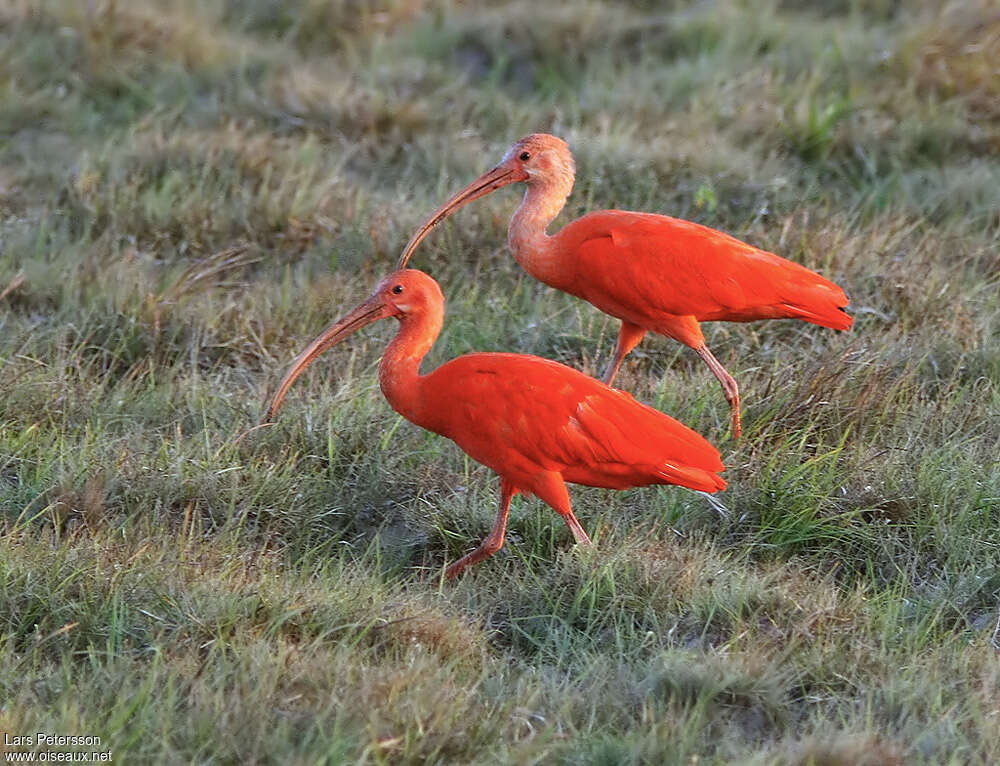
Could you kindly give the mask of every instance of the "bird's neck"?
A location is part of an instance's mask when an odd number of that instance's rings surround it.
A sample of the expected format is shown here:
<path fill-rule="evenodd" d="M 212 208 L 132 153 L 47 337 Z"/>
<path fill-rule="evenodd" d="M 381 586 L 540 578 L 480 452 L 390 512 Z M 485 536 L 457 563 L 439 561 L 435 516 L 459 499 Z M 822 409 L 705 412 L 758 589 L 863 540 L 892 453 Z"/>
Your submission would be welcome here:
<path fill-rule="evenodd" d="M 424 312 L 407 315 L 401 319 L 398 333 L 387 348 L 382 358 L 379 369 L 380 388 L 391 406 L 406 419 L 418 425 L 424 426 L 423 398 L 421 394 L 421 378 L 419 371 L 422 360 L 437 339 L 443 323 L 443 306 L 428 306 Z"/>
<path fill-rule="evenodd" d="M 558 251 L 553 246 L 552 238 L 547 233 L 547 228 L 564 206 L 572 187 L 572 176 L 567 179 L 559 179 L 545 185 L 530 183 L 520 206 L 511 219 L 508 234 L 508 243 L 516 260 L 532 276 L 554 287 L 559 287 L 563 270 Z"/>

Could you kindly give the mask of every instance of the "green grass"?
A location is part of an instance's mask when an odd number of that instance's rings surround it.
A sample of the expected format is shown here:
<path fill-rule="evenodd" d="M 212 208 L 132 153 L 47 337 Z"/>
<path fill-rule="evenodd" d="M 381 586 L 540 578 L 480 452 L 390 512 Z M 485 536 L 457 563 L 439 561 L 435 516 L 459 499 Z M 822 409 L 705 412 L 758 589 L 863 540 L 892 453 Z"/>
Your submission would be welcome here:
<path fill-rule="evenodd" d="M 305 0 L 44 1 L 0 6 L 0 732 L 99 735 L 118 763 L 512 763 L 985 764 L 1000 761 L 1000 466 L 1000 178 L 997 76 L 1000 18 L 993 3 L 831 1 L 571 4 Z M 506 549 L 455 584 L 441 583 L 442 569 L 488 532 L 499 493 L 495 477 L 446 441 L 403 422 L 380 397 L 374 369 L 393 327 L 376 326 L 333 350 L 296 385 L 277 425 L 254 431 L 266 395 L 295 354 L 333 318 L 368 295 L 417 225 L 447 194 L 496 162 L 513 139 L 539 129 L 565 136 L 577 157 L 578 181 L 561 222 L 602 206 L 656 211 L 704 222 L 821 271 L 848 289 L 857 323 L 847 335 L 793 322 L 705 326 L 711 347 L 742 384 L 745 438 L 727 440 L 728 407 L 698 357 L 667 339 L 648 338 L 624 365 L 621 385 L 709 436 L 725 453 L 727 519 L 698 495 L 671 487 L 615 492 L 573 487 L 575 507 L 597 550 L 579 551 L 559 518 L 536 500 L 516 499 Z M 617 334 L 613 320 L 524 276 L 505 249 L 505 227 L 518 195 L 502 191 L 463 211 L 431 236 L 413 262 L 439 279 L 449 300 L 445 330 L 427 366 L 472 350 L 533 352 L 597 374 Z"/>

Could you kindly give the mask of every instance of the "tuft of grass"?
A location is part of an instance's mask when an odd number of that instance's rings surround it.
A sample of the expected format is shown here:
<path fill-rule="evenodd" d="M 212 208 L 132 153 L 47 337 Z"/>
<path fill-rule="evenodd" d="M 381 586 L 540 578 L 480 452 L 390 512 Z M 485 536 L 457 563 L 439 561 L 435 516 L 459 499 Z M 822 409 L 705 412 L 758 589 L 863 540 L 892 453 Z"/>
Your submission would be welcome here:
<path fill-rule="evenodd" d="M 924 29 L 917 33 L 909 44 L 909 53 L 916 61 L 918 83 L 924 88 L 935 92 L 946 98 L 960 97 L 970 110 L 972 116 L 986 123 L 997 116 L 997 102 L 1000 97 L 1000 86 L 997 82 L 996 60 L 1000 50 L 1000 12 L 992 3 L 982 1 L 943 7 Z"/>

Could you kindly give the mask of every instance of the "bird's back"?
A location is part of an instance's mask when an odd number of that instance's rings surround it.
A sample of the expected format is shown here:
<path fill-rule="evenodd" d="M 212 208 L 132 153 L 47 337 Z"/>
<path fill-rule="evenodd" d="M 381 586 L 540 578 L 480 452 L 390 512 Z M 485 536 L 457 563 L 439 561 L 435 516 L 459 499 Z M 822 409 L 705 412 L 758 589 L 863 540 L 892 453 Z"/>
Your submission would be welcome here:
<path fill-rule="evenodd" d="M 609 210 L 591 213 L 571 223 L 556 235 L 556 245 L 575 272 L 564 289 L 580 296 L 610 314 L 650 328 L 658 313 L 671 316 L 692 316 L 701 321 L 721 320 L 742 321 L 772 318 L 796 318 L 836 329 L 847 329 L 853 320 L 842 310 L 849 303 L 843 289 L 804 266 L 759 249 L 722 232 L 691 222 L 654 214 Z"/>
<path fill-rule="evenodd" d="M 653 484 L 674 484 L 711 492 L 724 488 L 726 483 L 716 474 L 724 469 L 718 452 L 707 440 L 674 419 L 569 367 L 539 357 L 501 353 L 479 353 L 462 356 L 445 364 L 423 378 L 421 384 L 425 405 L 420 424 L 453 440 L 473 458 L 520 484 L 542 471 L 557 471 L 569 482 L 616 489 Z"/>

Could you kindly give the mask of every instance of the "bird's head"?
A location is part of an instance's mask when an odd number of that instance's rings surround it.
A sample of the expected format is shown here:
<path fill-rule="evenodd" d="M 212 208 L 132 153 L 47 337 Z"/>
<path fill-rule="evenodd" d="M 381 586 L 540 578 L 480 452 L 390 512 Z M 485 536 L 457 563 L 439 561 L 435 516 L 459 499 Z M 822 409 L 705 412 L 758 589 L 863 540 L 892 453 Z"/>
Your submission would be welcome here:
<path fill-rule="evenodd" d="M 382 279 L 376 287 L 372 295 L 363 305 L 373 302 L 384 307 L 381 318 L 390 316 L 402 320 L 424 314 L 431 310 L 439 310 L 443 305 L 445 300 L 438 282 L 424 272 L 416 269 L 402 269 L 394 272 Z"/>
<path fill-rule="evenodd" d="M 509 169 L 513 175 L 519 176 L 513 180 L 524 180 L 529 186 L 534 185 L 548 186 L 555 185 L 571 187 L 575 176 L 575 164 L 567 143 L 556 136 L 541 133 L 528 135 L 515 143 L 508 151 L 498 167 Z"/>
<path fill-rule="evenodd" d="M 567 195 L 573 184 L 575 169 L 573 157 L 565 141 L 550 134 L 539 133 L 526 136 L 515 143 L 507 152 L 497 166 L 485 173 L 449 199 L 423 223 L 410 240 L 399 259 L 398 268 L 404 268 L 416 248 L 435 226 L 451 214 L 467 204 L 498 189 L 515 182 L 524 182 L 531 186 L 554 188 Z"/>
<path fill-rule="evenodd" d="M 282 380 L 267 409 L 266 421 L 271 421 L 293 383 L 316 358 L 325 351 L 364 327 L 380 319 L 395 318 L 403 322 L 433 313 L 439 322 L 443 311 L 444 297 L 438 283 L 427 274 L 418 270 L 406 269 L 395 271 L 381 280 L 370 297 L 358 305 L 355 309 L 333 323 L 299 354 Z"/>

